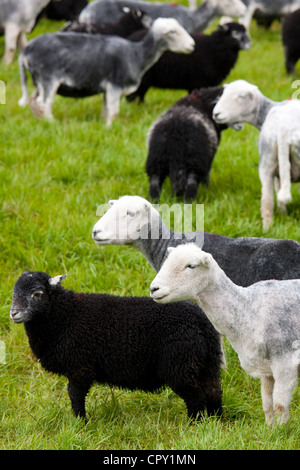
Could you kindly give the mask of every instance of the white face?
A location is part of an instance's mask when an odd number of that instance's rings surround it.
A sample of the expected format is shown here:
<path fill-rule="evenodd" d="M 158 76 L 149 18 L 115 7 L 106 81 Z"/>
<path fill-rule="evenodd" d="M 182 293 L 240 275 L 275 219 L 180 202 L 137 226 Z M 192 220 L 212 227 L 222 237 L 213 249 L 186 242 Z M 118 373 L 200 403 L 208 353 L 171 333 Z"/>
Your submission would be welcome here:
<path fill-rule="evenodd" d="M 147 200 L 137 196 L 125 196 L 117 200 L 109 201 L 110 207 L 106 213 L 99 220 L 94 226 L 92 235 L 94 240 L 97 244 L 104 245 L 115 244 L 120 245 L 132 243 L 143 235 L 143 227 L 147 227 L 150 219 L 151 205 Z"/>
<path fill-rule="evenodd" d="M 167 303 L 177 301 L 192 300 L 196 300 L 198 293 L 207 286 L 209 270 L 211 263 L 211 255 L 202 251 L 199 247 L 194 244 L 184 244 L 177 247 L 168 249 L 169 254 L 161 269 L 150 285 L 150 295 L 157 303 Z"/>
<path fill-rule="evenodd" d="M 245 15 L 247 9 L 245 5 L 243 4 L 241 0 L 207 0 L 207 4 L 208 3 L 216 10 L 217 10 L 220 16 L 239 17 L 241 17 Z"/>
<path fill-rule="evenodd" d="M 217 123 L 229 125 L 239 131 L 243 126 L 243 122 L 249 122 L 257 106 L 257 87 L 249 83 L 242 80 L 238 80 L 236 81 L 224 86 L 224 90 L 222 95 L 213 110 L 213 118 Z"/>
<path fill-rule="evenodd" d="M 174 52 L 187 54 L 192 53 L 195 47 L 195 43 L 193 39 L 181 25 L 175 19 L 171 18 L 157 18 L 153 24 L 153 31 L 157 34 L 162 35 L 166 38 L 169 49 Z"/>

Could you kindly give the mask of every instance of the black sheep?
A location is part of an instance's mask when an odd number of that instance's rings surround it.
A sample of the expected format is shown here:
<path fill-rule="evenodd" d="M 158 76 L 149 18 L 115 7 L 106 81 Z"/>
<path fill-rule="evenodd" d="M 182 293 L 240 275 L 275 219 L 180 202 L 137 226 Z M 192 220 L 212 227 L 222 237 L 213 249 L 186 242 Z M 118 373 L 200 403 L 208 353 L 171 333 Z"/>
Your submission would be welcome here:
<path fill-rule="evenodd" d="M 149 192 L 150 198 L 159 199 L 161 188 L 165 178 L 169 175 L 172 185 L 172 192 L 177 196 L 185 195 L 185 199 L 188 200 L 196 197 L 199 183 L 208 185 L 212 161 L 217 150 L 221 135 L 221 131 L 227 127 L 216 124 L 212 117 L 212 110 L 223 92 L 223 88 L 206 88 L 199 90 L 195 90 L 189 95 L 179 100 L 167 111 L 158 118 L 149 130 L 148 139 L 148 153 L 146 168 L 150 183 Z"/>
<path fill-rule="evenodd" d="M 282 32 L 282 38 L 284 47 L 285 63 L 286 70 L 289 75 L 295 72 L 295 66 L 300 57 L 300 8 L 286 17 L 283 23 Z"/>
<path fill-rule="evenodd" d="M 12 304 L 10 314 L 12 320 L 17 323 L 24 322 L 25 328 L 32 351 L 46 370 L 67 377 L 69 381 L 68 390 L 74 414 L 85 418 L 85 397 L 94 382 L 104 383 L 134 390 L 138 389 L 153 392 L 166 384 L 185 401 L 189 418 L 195 418 L 206 410 L 210 415 L 220 413 L 222 409 L 220 379 L 221 352 L 219 335 L 197 306 L 191 303 L 181 302 L 166 306 L 157 305 L 152 299 L 145 297 L 119 297 L 103 294 L 76 293 L 63 288 L 60 283 L 65 276 L 57 276 L 52 278 L 46 273 L 25 271 L 19 278 L 14 287 Z"/>
<path fill-rule="evenodd" d="M 146 92 L 151 87 L 174 89 L 183 89 L 191 93 L 193 89 L 216 86 L 220 84 L 228 75 L 238 59 L 239 50 L 246 50 L 250 48 L 250 40 L 245 29 L 241 24 L 232 22 L 223 25 L 219 25 L 218 29 L 208 36 L 200 33 L 191 35 L 195 42 L 195 49 L 191 54 L 187 55 L 179 54 L 167 51 L 162 56 L 145 74 L 138 89 L 128 97 L 129 102 L 138 98 L 143 103 Z M 139 30 L 127 38 L 133 40 L 139 40 L 145 32 Z"/>
<path fill-rule="evenodd" d="M 90 23 L 81 23 L 77 21 L 67 23 L 62 29 L 63 32 L 71 31 L 74 32 L 86 32 L 91 34 L 95 34 L 116 35 L 125 38 L 138 30 L 149 28 L 153 22 L 152 18 L 140 10 L 135 8 L 131 9 L 124 7 L 123 10 L 124 14 L 120 18 L 118 22 L 112 22 L 96 24 Z"/>
<path fill-rule="evenodd" d="M 76 20 L 81 12 L 88 4 L 88 0 L 51 0 L 47 7 L 42 11 L 41 16 L 45 16 L 50 19 L 55 20 L 63 20 L 72 21 Z"/>

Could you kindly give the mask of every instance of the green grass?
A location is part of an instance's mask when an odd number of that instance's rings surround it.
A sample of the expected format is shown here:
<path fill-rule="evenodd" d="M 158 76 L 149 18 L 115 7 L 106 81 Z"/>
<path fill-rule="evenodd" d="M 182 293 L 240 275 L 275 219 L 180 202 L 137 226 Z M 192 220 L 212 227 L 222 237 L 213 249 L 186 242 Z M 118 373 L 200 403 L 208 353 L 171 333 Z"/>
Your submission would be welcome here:
<path fill-rule="evenodd" d="M 225 341 L 228 369 L 221 374 L 224 400 L 224 416 L 222 420 L 207 418 L 200 424 L 189 424 L 183 402 L 169 389 L 153 394 L 115 389 L 98 385 L 93 387 L 87 398 L 88 424 L 84 425 L 82 421 L 73 417 L 68 396 L 66 379 L 46 373 L 32 356 L 22 325 L 11 324 L 9 313 L 13 284 L 24 269 L 48 271 L 51 275 L 68 273 L 64 286 L 80 291 L 107 292 L 118 295 L 149 295 L 149 285 L 155 274 L 142 255 L 128 247 L 97 247 L 91 239 L 91 231 L 96 219 L 96 208 L 110 199 L 129 194 L 147 197 L 148 183 L 144 168 L 147 154 L 145 144 L 146 134 L 153 121 L 183 95 L 184 91 L 150 90 L 143 106 L 122 102 L 120 115 L 109 130 L 101 120 L 101 95 L 79 101 L 56 96 L 53 110 L 57 121 L 50 123 L 35 120 L 28 108 L 20 109 L 16 103 L 21 96 L 17 60 L 9 67 L 0 66 L 0 79 L 6 83 L 6 105 L 0 105 L 0 250 L 0 338 L 6 345 L 6 364 L 0 364 L 0 449 L 241 449 L 299 449 L 300 421 L 299 387 L 295 392 L 291 407 L 291 419 L 285 427 L 265 427 L 260 397 L 260 384 L 240 369 L 236 354 Z M 197 203 L 205 203 L 205 230 L 231 236 L 263 236 L 260 214 L 260 185 L 258 174 L 257 130 L 247 124 L 242 132 L 226 131 L 213 164 L 209 189 L 199 188 Z M 241 53 L 238 64 L 226 81 L 243 78 L 258 85 L 268 97 L 279 100 L 289 98 L 295 90 L 291 87 L 293 79 L 285 74 L 279 24 L 274 24 L 269 32 L 252 25 L 252 50 Z M 293 188 L 293 199 L 286 216 L 275 212 L 274 223 L 267 236 L 277 238 L 290 238 L 300 241 L 300 196 L 296 184 Z M 31 36 L 58 29 L 60 24 L 43 20 Z M 170 183 L 166 182 L 160 202 L 170 204 L 178 201 L 171 196 Z M 4 40 L 0 38 L 0 56 L 4 48 Z"/>

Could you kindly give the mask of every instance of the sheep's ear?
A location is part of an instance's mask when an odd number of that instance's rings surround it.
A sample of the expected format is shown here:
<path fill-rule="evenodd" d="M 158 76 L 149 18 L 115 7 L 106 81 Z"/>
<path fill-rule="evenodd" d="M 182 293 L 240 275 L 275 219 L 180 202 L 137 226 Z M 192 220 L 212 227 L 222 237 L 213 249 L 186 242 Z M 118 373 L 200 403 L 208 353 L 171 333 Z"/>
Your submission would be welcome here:
<path fill-rule="evenodd" d="M 175 247 L 168 247 L 167 249 L 168 253 L 170 253 L 175 250 Z"/>
<path fill-rule="evenodd" d="M 130 11 L 129 7 L 124 6 L 122 9 L 123 12 L 125 13 L 129 13 Z"/>
<path fill-rule="evenodd" d="M 229 25 L 225 23 L 225 24 L 220 23 L 218 26 L 218 30 L 226 32 L 230 31 L 229 30 Z"/>
<path fill-rule="evenodd" d="M 108 203 L 110 206 L 114 206 L 112 205 L 117 201 L 115 200 L 109 200 Z"/>
<path fill-rule="evenodd" d="M 149 205 L 145 203 L 144 205 L 145 207 L 145 209 L 148 213 L 150 210 L 150 206 Z"/>
<path fill-rule="evenodd" d="M 201 257 L 201 262 L 200 260 L 201 265 L 205 267 L 209 267 L 210 266 L 211 256 L 207 253 L 202 252 Z"/>
<path fill-rule="evenodd" d="M 68 274 L 63 274 L 65 275 L 59 275 L 49 279 L 49 283 L 51 286 L 55 286 L 59 284 L 67 275 Z"/>

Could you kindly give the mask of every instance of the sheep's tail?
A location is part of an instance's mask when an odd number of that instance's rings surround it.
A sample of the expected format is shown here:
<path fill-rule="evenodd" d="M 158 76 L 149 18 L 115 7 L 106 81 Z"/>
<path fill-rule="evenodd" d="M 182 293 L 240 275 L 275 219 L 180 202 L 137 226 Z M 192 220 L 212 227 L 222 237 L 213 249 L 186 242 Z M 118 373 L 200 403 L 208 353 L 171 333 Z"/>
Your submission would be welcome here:
<path fill-rule="evenodd" d="M 24 107 L 29 103 L 29 95 L 27 83 L 27 70 L 25 56 L 23 52 L 21 52 L 19 56 L 19 65 L 20 77 L 22 93 L 22 96 L 18 102 L 19 106 Z"/>

